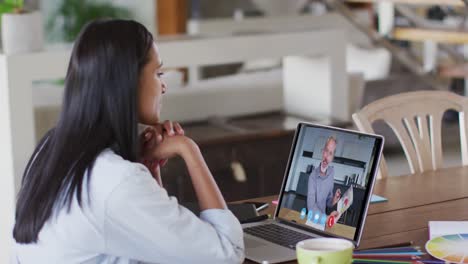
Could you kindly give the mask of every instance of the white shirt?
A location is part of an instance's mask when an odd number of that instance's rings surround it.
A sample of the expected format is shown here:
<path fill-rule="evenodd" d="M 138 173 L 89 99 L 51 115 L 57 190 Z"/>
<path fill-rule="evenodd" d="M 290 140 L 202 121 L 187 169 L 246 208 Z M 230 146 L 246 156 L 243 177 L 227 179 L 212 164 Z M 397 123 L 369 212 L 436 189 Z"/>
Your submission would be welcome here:
<path fill-rule="evenodd" d="M 83 185 L 82 208 L 78 204 L 76 197 L 72 203 L 71 210 L 67 212 L 66 207 L 61 209 L 45 223 L 41 230 L 36 244 L 13 244 L 13 262 L 22 264 L 35 263 L 88 263 L 112 264 L 147 263 L 241 263 L 244 258 L 244 248 L 243 233 L 240 223 L 229 210 L 211 209 L 201 212 L 200 219 L 187 209 L 179 205 L 176 198 L 169 197 L 165 189 L 159 186 L 145 166 L 127 161 L 108 149 L 99 155 L 91 172 L 88 191 L 86 180 Z"/>

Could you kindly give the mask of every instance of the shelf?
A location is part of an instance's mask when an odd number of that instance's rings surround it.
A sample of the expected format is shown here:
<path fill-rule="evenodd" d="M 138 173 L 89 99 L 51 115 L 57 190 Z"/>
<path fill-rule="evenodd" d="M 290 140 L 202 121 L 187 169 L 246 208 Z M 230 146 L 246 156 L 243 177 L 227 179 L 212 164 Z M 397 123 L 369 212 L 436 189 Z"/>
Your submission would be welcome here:
<path fill-rule="evenodd" d="M 428 40 L 441 43 L 456 44 L 464 44 L 468 43 L 468 31 L 454 31 L 429 29 L 413 28 L 395 28 L 393 32 L 393 38 L 397 40 L 412 41 L 426 41 Z"/>
<path fill-rule="evenodd" d="M 346 0 L 346 2 L 351 3 L 367 3 L 388 2 L 392 2 L 398 4 L 423 5 L 429 6 L 433 5 L 452 6 L 462 6 L 464 5 L 462 1 L 458 0 Z"/>
<path fill-rule="evenodd" d="M 444 78 L 464 78 L 468 77 L 468 63 L 464 63 L 466 64 L 450 65 L 444 65 L 439 67 L 439 76 L 440 76 Z"/>

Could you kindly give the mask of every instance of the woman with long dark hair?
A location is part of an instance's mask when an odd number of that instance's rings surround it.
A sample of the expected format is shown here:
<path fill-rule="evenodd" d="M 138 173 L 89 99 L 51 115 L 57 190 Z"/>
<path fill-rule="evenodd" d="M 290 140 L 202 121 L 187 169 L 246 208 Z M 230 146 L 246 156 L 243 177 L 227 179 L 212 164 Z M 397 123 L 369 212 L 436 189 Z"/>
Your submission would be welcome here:
<path fill-rule="evenodd" d="M 16 206 L 16 221 L 13 232 L 14 244 L 14 262 L 23 264 L 32 263 L 136 263 L 140 262 L 159 263 L 240 263 L 243 259 L 243 234 L 240 224 L 229 210 L 195 142 L 186 136 L 178 123 L 160 121 L 161 99 L 167 88 L 161 78 L 162 61 L 152 36 L 142 25 L 134 21 L 118 20 L 100 20 L 88 24 L 81 32 L 74 45 L 66 77 L 62 112 L 56 126 L 48 132 L 38 144 L 25 170 Z M 162 185 L 159 168 L 167 159 L 178 155 L 185 161 L 202 211 L 199 218 L 178 203 L 175 198 L 169 197 Z M 142 135 L 138 135 L 138 123 L 150 126 Z"/>

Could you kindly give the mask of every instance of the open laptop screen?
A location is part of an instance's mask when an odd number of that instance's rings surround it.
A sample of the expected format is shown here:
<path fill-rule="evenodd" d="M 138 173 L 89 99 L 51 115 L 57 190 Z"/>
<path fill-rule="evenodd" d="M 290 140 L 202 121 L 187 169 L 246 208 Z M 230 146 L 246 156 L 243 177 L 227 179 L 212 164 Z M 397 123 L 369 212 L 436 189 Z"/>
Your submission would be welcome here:
<path fill-rule="evenodd" d="M 380 136 L 370 135 L 351 131 L 300 123 L 299 124 L 288 165 L 279 208 L 276 216 L 282 220 L 324 232 L 332 235 L 346 238 L 358 242 L 368 206 L 368 201 L 373 185 L 382 148 L 383 140 Z"/>

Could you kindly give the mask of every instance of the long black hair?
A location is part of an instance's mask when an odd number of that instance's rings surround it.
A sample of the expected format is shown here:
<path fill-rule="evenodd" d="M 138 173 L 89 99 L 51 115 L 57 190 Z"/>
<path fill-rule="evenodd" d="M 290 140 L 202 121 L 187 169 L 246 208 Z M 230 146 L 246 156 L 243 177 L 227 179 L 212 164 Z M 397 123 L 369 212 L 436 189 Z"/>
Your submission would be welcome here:
<path fill-rule="evenodd" d="M 45 135 L 37 146 L 26 167 L 16 206 L 16 221 L 12 235 L 18 243 L 37 243 L 39 233 L 43 225 L 52 215 L 55 209 L 67 206 L 69 211 L 74 195 L 82 207 L 82 192 L 84 179 L 89 176 L 96 158 L 104 149 L 110 148 L 125 159 L 131 161 L 137 161 L 139 149 L 137 130 L 138 119 L 137 112 L 137 98 L 140 73 L 145 64 L 149 61 L 153 38 L 150 32 L 143 26 L 137 22 L 125 20 L 99 20 L 90 23 L 83 29 L 74 44 L 65 80 L 65 90 L 61 113 L 56 126 Z"/>

